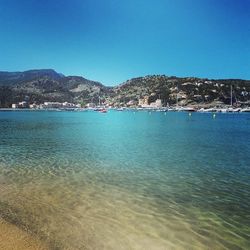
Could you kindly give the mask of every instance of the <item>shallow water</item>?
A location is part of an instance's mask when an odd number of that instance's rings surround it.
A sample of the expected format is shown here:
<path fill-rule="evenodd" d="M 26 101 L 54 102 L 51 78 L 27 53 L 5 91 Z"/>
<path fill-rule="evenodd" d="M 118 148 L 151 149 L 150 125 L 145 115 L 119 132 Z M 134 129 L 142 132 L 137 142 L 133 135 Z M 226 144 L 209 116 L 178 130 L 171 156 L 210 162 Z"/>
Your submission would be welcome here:
<path fill-rule="evenodd" d="M 50 245 L 52 249 L 249 249 L 250 243 L 250 114 L 218 114 L 214 120 L 211 114 L 194 113 L 190 118 L 187 113 L 133 112 L 111 112 L 104 114 L 93 112 L 26 112 L 0 112 L 0 213 L 1 217 L 38 236 Z"/>

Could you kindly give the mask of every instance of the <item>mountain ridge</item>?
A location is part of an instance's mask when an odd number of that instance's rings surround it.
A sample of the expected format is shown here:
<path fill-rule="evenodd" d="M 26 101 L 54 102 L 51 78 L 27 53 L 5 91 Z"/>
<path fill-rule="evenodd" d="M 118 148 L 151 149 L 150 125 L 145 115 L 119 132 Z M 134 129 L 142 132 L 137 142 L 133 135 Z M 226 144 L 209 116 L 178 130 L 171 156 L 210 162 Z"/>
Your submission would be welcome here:
<path fill-rule="evenodd" d="M 10 107 L 12 103 L 16 103 L 22 101 L 25 97 L 29 97 L 30 102 L 40 103 L 46 101 L 57 101 L 62 102 L 64 101 L 85 104 L 91 102 L 98 103 L 100 99 L 107 104 L 118 106 L 127 105 L 131 100 L 134 105 L 138 105 L 138 99 L 147 97 L 150 102 L 154 102 L 157 98 L 162 99 L 163 103 L 173 105 L 176 101 L 177 94 L 181 105 L 196 105 L 209 104 L 217 102 L 228 104 L 230 97 L 230 87 L 233 86 L 234 102 L 249 102 L 250 96 L 250 80 L 234 79 L 215 79 L 192 77 L 181 77 L 161 75 L 150 75 L 132 78 L 124 82 L 112 87 L 105 86 L 100 82 L 87 79 L 81 76 L 66 76 L 51 69 L 34 69 L 21 72 L 16 72 L 0 71 L 0 107 Z"/>

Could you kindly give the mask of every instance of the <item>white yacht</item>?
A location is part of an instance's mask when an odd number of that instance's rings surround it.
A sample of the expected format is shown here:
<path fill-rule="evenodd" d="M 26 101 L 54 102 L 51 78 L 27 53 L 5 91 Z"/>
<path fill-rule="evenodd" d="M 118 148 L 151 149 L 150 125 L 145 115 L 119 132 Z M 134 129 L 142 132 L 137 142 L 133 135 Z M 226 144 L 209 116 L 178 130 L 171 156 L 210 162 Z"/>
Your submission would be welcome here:
<path fill-rule="evenodd" d="M 250 112 L 250 107 L 245 108 L 241 109 L 241 112 Z"/>

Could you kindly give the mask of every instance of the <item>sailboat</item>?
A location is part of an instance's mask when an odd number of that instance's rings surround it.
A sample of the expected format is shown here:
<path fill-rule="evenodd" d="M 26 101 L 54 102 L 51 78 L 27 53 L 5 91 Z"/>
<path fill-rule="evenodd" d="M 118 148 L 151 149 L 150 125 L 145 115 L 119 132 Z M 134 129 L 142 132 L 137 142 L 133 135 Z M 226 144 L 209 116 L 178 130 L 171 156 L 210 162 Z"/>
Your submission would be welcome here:
<path fill-rule="evenodd" d="M 226 111 L 231 112 L 240 112 L 241 110 L 241 108 L 233 108 L 233 88 L 231 84 L 231 93 L 230 106 L 232 107 L 228 108 L 228 110 Z M 237 100 L 235 95 L 236 102 L 237 104 Z"/>

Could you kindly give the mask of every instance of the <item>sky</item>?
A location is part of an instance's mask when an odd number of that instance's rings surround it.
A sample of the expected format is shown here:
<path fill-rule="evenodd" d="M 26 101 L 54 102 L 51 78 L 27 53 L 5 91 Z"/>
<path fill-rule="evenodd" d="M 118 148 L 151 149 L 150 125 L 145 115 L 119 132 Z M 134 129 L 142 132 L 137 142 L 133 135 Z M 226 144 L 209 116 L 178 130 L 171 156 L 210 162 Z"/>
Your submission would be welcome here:
<path fill-rule="evenodd" d="M 181 77 L 188 76 L 206 77 L 214 79 L 223 78 L 233 78 L 250 79 L 250 0 L 109 0 L 0 0 L 0 71 L 20 71 L 32 69 L 46 69 L 51 68 L 66 75 L 79 75 L 89 79 L 96 80 L 110 86 L 121 83 L 133 77 L 143 76 L 153 74 L 162 74 Z"/>

